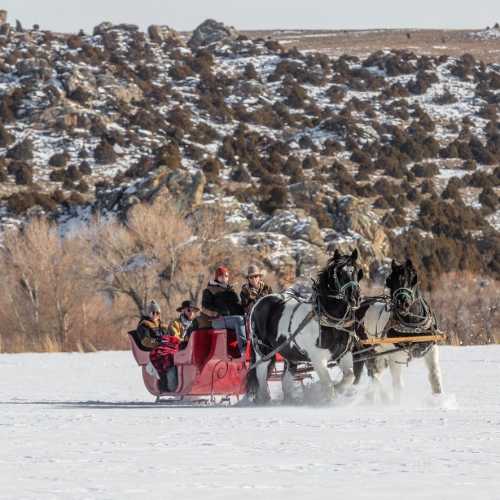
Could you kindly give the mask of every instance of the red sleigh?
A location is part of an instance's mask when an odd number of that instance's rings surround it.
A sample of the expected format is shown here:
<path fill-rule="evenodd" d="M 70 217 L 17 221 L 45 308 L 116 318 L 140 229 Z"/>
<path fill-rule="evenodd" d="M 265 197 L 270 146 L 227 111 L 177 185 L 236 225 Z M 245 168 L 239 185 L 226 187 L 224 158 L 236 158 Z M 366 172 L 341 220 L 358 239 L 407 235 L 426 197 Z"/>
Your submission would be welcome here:
<path fill-rule="evenodd" d="M 137 364 L 141 366 L 144 383 L 148 391 L 159 399 L 164 396 L 174 400 L 181 400 L 188 396 L 208 396 L 212 402 L 218 396 L 227 397 L 244 395 L 246 391 L 245 383 L 247 371 L 246 356 L 241 356 L 239 352 L 235 333 L 231 330 L 219 329 L 200 329 L 192 332 L 186 347 L 174 354 L 174 364 L 177 369 L 178 384 L 175 392 L 161 392 L 158 385 L 159 381 L 151 364 L 149 356 L 150 352 L 142 347 L 135 332 L 129 332 L 132 351 Z"/>

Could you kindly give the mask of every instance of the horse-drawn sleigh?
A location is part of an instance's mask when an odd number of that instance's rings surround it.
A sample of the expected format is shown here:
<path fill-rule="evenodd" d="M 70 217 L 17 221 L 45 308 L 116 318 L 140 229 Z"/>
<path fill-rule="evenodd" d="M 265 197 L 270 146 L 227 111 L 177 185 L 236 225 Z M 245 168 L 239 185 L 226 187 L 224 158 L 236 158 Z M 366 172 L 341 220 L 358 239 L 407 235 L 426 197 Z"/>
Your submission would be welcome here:
<path fill-rule="evenodd" d="M 306 300 L 290 292 L 269 295 L 259 300 L 252 309 L 249 322 L 249 339 L 246 355 L 240 355 L 234 331 L 221 329 L 203 329 L 193 331 L 185 348 L 174 354 L 174 364 L 177 370 L 178 383 L 174 392 L 162 393 L 159 389 L 158 380 L 149 361 L 149 352 L 144 350 L 132 331 L 130 337 L 133 354 L 142 371 L 146 389 L 159 400 L 164 397 L 174 401 L 204 397 L 210 402 L 245 396 L 250 401 L 264 403 L 270 400 L 267 380 L 281 378 L 284 398 L 289 401 L 301 400 L 303 385 L 296 382 L 317 373 L 323 399 L 330 400 L 336 391 L 340 392 L 358 381 L 365 364 L 374 389 L 385 395 L 379 380 L 384 367 L 390 367 L 396 398 L 402 387 L 401 366 L 416 357 L 424 357 L 429 371 L 429 378 L 433 393 L 440 393 L 442 389 L 437 343 L 444 338 L 429 307 L 418 291 L 416 272 L 410 260 L 400 266 L 394 262 L 386 283 L 391 295 L 362 300 L 359 287 L 363 272 L 357 266 L 357 250 L 350 255 L 341 255 L 336 251 L 313 285 L 313 295 Z M 339 383 L 334 383 L 328 368 L 339 367 L 343 376 Z"/>

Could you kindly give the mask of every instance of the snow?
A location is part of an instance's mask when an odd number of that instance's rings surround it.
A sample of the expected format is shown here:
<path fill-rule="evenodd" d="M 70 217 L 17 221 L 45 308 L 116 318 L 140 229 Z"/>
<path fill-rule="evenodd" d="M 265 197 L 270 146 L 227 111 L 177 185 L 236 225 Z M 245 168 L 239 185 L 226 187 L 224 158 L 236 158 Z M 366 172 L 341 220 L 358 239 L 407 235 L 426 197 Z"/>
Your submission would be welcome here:
<path fill-rule="evenodd" d="M 423 361 L 415 360 L 407 370 L 407 393 L 401 404 L 371 405 L 365 402 L 366 378 L 357 395 L 320 407 L 290 407 L 278 405 L 266 407 L 195 408 L 156 406 L 142 385 L 140 372 L 129 352 L 104 352 L 89 354 L 42 354 L 0 355 L 0 499 L 192 499 L 256 498 L 258 494 L 283 498 L 440 499 L 498 498 L 498 472 L 500 468 L 500 402 L 498 391 L 500 346 L 476 347 L 447 347 L 442 349 L 442 367 L 447 397 L 434 400 L 430 395 Z"/>

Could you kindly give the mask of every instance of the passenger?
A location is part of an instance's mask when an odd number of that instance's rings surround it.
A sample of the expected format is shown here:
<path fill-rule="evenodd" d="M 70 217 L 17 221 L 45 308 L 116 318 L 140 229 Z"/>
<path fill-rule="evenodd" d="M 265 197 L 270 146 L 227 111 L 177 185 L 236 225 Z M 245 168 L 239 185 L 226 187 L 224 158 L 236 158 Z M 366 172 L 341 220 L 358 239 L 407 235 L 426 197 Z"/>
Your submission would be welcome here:
<path fill-rule="evenodd" d="M 143 346 L 151 350 L 150 355 L 150 360 L 157 371 L 159 376 L 159 388 L 161 392 L 170 392 L 175 391 L 177 384 L 177 371 L 173 363 L 173 354 L 178 351 L 179 343 L 179 339 L 168 333 L 167 327 L 161 320 L 161 311 L 160 307 L 156 301 L 152 300 L 147 307 L 146 314 L 142 317 L 137 329 L 137 332 Z"/>
<path fill-rule="evenodd" d="M 200 310 L 192 300 L 186 300 L 182 302 L 180 307 L 175 310 L 180 313 L 178 318 L 170 322 L 168 329 L 168 334 L 174 336 L 178 338 L 182 341 L 184 338 L 193 321 L 199 312 Z"/>
<path fill-rule="evenodd" d="M 210 281 L 202 296 L 202 312 L 200 316 L 200 321 L 207 318 L 213 328 L 225 328 L 234 330 L 236 333 L 240 353 L 244 354 L 246 347 L 246 341 L 245 328 L 243 316 L 244 312 L 237 294 L 229 283 L 229 272 L 227 268 L 223 267 L 218 267 L 215 274 L 215 279 Z"/>
<path fill-rule="evenodd" d="M 161 312 L 160 307 L 156 301 L 152 300 L 148 305 L 143 315 L 140 320 L 136 331 L 142 346 L 146 349 L 150 350 L 155 348 L 160 344 L 162 335 L 165 335 L 167 331 L 167 326 L 160 320 Z"/>
<path fill-rule="evenodd" d="M 241 303 L 247 315 L 249 314 L 252 307 L 259 298 L 271 294 L 272 290 L 270 286 L 266 284 L 262 278 L 263 274 L 256 265 L 249 265 L 247 273 L 247 283 L 243 284 L 240 294 Z"/>

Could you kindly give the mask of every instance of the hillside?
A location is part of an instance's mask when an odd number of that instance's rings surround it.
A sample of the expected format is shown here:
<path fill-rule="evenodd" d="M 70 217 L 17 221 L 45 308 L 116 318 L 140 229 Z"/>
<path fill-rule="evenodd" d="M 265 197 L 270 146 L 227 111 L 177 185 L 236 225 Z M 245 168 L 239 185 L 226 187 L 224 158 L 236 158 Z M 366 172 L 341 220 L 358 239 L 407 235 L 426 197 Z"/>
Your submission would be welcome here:
<path fill-rule="evenodd" d="M 242 247 L 253 246 L 268 269 L 286 268 L 289 278 L 305 275 L 334 247 L 359 247 L 371 277 L 377 277 L 390 256 L 411 255 L 431 276 L 458 269 L 469 269 L 500 277 L 500 127 L 497 122 L 500 97 L 500 68 L 497 62 L 482 62 L 470 54 L 427 54 L 387 47 L 368 54 L 358 50 L 342 54 L 294 48 L 294 39 L 251 38 L 213 21 L 206 21 L 188 37 L 163 26 L 151 26 L 146 34 L 133 25 L 100 24 L 91 34 L 65 34 L 0 25 L 0 218 L 3 229 L 42 212 L 63 223 L 89 219 L 95 214 L 117 214 L 123 219 L 132 205 L 161 196 L 171 196 L 188 212 L 203 206 L 216 206 L 225 210 L 228 237 Z M 500 43 L 493 36 L 484 43 Z"/>

